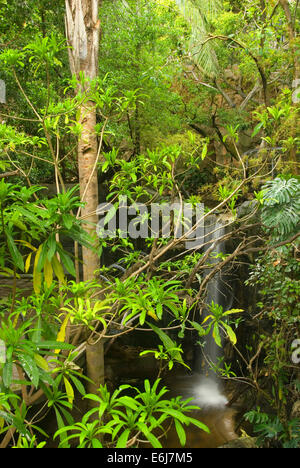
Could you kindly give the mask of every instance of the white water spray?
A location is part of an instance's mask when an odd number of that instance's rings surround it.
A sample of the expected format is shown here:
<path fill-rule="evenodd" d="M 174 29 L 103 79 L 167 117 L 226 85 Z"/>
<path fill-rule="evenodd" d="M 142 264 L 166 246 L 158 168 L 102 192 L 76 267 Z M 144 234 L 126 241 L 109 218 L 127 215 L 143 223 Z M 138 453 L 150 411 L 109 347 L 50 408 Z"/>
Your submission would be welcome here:
<path fill-rule="evenodd" d="M 225 395 L 223 395 L 216 380 L 212 378 L 206 377 L 200 377 L 199 384 L 195 386 L 194 391 L 194 397 L 196 404 L 202 408 L 213 407 L 224 407 L 228 402 L 228 401 Z"/>

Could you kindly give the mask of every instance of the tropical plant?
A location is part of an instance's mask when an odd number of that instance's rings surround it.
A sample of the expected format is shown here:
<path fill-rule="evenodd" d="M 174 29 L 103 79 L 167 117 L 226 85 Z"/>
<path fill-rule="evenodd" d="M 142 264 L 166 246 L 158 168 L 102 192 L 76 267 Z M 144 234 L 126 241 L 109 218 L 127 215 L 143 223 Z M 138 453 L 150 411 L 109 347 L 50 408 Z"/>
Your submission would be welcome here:
<path fill-rule="evenodd" d="M 262 212 L 262 221 L 264 225 L 272 235 L 274 241 L 280 241 L 288 239 L 298 232 L 300 223 L 300 184 L 298 180 L 294 178 L 285 179 L 287 178 L 279 177 L 270 181 L 263 187 L 264 193 L 264 202 Z"/>
<path fill-rule="evenodd" d="M 185 446 L 186 438 L 184 426 L 193 425 L 207 432 L 209 431 L 206 425 L 188 415 L 190 411 L 197 409 L 199 407 L 189 404 L 191 400 L 184 400 L 180 397 L 169 399 L 161 398 L 169 391 L 164 387 L 160 388 L 160 379 L 156 379 L 152 386 L 148 380 L 144 380 L 144 389 L 140 390 L 129 385 L 122 385 L 111 394 L 105 385 L 99 388 L 99 395 L 88 394 L 84 397 L 90 399 L 97 403 L 97 407 L 89 411 L 84 417 L 81 422 L 59 429 L 54 437 L 65 435 L 64 443 L 73 439 L 79 439 L 75 447 L 82 448 L 91 448 L 114 447 L 118 448 L 135 447 L 148 441 L 154 448 L 162 448 L 161 438 L 165 435 L 166 428 L 170 421 L 174 421 L 175 426 L 181 445 Z M 96 420 L 89 422 L 91 415 L 97 416 Z M 122 394 L 125 390 L 130 392 L 132 396 Z M 99 440 L 100 435 L 104 436 Z"/>

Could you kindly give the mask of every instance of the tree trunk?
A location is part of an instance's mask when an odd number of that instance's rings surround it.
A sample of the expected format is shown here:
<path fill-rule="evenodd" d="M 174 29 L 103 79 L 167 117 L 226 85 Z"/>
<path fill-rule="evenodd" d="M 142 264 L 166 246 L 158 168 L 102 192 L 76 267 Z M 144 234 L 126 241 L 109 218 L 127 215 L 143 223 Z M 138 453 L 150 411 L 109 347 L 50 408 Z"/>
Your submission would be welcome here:
<path fill-rule="evenodd" d="M 96 244 L 96 226 L 98 219 L 96 212 L 97 206 L 99 205 L 98 196 L 97 158 L 97 141 L 94 129 L 96 124 L 96 113 L 93 103 L 88 103 L 89 108 L 81 108 L 80 122 L 82 126 L 82 133 L 78 145 L 78 157 L 79 179 L 81 200 L 85 202 L 85 206 L 81 210 L 81 216 L 83 220 L 83 227 L 89 235 L 95 238 L 95 246 Z M 95 270 L 99 269 L 99 255 L 90 249 L 82 247 L 83 273 L 83 280 L 89 280 L 93 279 Z"/>
<path fill-rule="evenodd" d="M 69 47 L 69 59 L 71 73 L 79 79 L 82 72 L 86 79 L 84 84 L 80 85 L 78 91 L 89 93 L 89 81 L 97 78 L 98 70 L 99 42 L 100 38 L 99 0 L 66 0 L 66 35 Z M 84 221 L 85 230 L 96 239 L 96 225 L 98 220 L 96 210 L 99 203 L 98 198 L 98 188 L 97 165 L 98 151 L 95 131 L 96 119 L 96 107 L 94 102 L 90 100 L 81 106 L 79 120 L 82 130 L 78 143 L 78 159 L 79 177 L 81 201 L 85 202 L 85 206 L 81 211 L 81 217 Z M 94 345 L 88 343 L 86 351 L 87 375 L 94 383 L 88 387 L 88 391 L 94 393 L 104 381 L 104 357 L 102 341 Z M 99 267 L 99 256 L 90 249 L 82 248 L 83 270 L 83 281 L 93 280 L 95 271 Z"/>
<path fill-rule="evenodd" d="M 104 383 L 104 358 L 103 341 L 101 340 L 95 344 L 91 344 L 87 343 L 86 350 L 87 372 L 88 376 L 94 383 L 88 382 L 87 389 L 89 393 L 96 393 L 100 386 L 100 385 Z"/>
<path fill-rule="evenodd" d="M 99 0 L 66 0 L 66 35 L 69 47 L 69 55 L 70 69 L 72 74 L 78 78 L 82 72 L 87 79 L 96 79 L 98 72 L 99 40 L 100 36 L 100 21 L 98 18 Z M 81 200 L 85 202 L 85 206 L 81 211 L 81 216 L 84 221 L 84 228 L 90 235 L 94 236 L 96 241 L 96 226 L 98 219 L 96 213 L 98 202 L 97 154 L 97 141 L 95 133 L 96 117 L 96 108 L 94 102 L 90 101 L 81 106 L 79 122 L 82 127 L 82 133 L 79 139 L 78 146 L 78 159 L 79 177 Z M 82 248 L 83 272 L 83 279 L 88 280 L 93 279 L 95 270 L 99 268 L 99 259 L 98 255 L 89 249 Z M 89 83 L 84 83 L 78 91 L 89 92 Z"/>

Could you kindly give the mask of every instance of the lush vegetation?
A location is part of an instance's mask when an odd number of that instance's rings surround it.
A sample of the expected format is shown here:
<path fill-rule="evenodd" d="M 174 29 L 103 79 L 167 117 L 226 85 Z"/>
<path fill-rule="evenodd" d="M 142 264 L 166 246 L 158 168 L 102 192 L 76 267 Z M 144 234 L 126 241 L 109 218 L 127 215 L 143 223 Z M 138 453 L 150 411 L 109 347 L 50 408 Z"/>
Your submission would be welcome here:
<path fill-rule="evenodd" d="M 187 353 L 191 348 L 225 382 L 234 382 L 245 397 L 244 421 L 250 424 L 258 446 L 300 448 L 299 413 L 294 410 L 300 394 L 299 365 L 300 314 L 299 237 L 300 214 L 299 143 L 299 2 L 252 0 L 219 1 L 175 0 L 81 1 L 82 9 L 75 14 L 75 1 L 28 0 L 24 2 L 0 0 L 0 78 L 6 84 L 6 97 L 0 100 L 0 317 L 0 447 L 39 448 L 50 445 L 65 448 L 137 447 L 144 443 L 160 448 L 170 427 L 174 425 L 180 445 L 186 446 L 186 428 L 191 425 L 208 432 L 208 427 L 193 416 L 197 408 L 189 399 L 169 396 L 163 377 L 178 368 L 185 372 L 195 371 Z M 126 338 L 134 345 L 137 334 L 143 332 L 153 340 L 140 351 L 140 357 L 152 357 L 157 364 L 155 377 L 138 384 L 110 383 L 106 365 L 114 343 Z M 191 250 L 185 244 L 198 225 L 182 217 L 182 206 L 202 207 L 200 225 L 213 220 L 215 226 L 223 225 L 218 234 L 205 237 Z M 165 236 L 164 225 L 154 237 L 150 206 L 177 203 Z M 218 278 L 226 278 L 228 302 L 210 297 L 209 285 Z M 225 350 L 216 363 L 205 352 L 205 344 L 212 335 L 216 347 Z M 111 223 L 129 204 L 131 211 L 130 227 Z M 97 228 L 97 207 L 101 202 L 105 216 L 102 226 L 107 235 Z M 50 414 L 55 420 L 55 430 L 48 434 L 44 422 Z M 176 237 L 180 220 L 187 229 Z M 95 19 L 92 5 L 100 3 Z M 30 285 L 24 294 L 23 279 Z M 116 235 L 106 233 L 113 225 Z M 93 29 L 93 41 L 87 37 Z"/>

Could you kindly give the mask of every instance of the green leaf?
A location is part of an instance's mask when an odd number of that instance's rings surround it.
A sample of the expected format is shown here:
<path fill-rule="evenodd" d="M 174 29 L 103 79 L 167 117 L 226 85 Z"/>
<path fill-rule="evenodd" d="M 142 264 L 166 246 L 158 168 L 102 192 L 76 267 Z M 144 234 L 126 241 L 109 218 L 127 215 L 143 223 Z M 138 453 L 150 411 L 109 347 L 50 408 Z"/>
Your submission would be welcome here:
<path fill-rule="evenodd" d="M 237 339 L 236 335 L 231 327 L 227 324 L 223 322 L 222 323 L 226 331 L 231 342 L 235 345 L 237 343 Z"/>
<path fill-rule="evenodd" d="M 54 406 L 56 417 L 58 428 L 59 429 L 60 429 L 64 428 L 65 424 L 61 415 L 57 408 Z M 67 434 L 63 433 L 65 432 L 60 432 L 60 447 L 64 448 L 68 448 L 70 447 L 67 441 Z"/>
<path fill-rule="evenodd" d="M 201 325 L 196 322 L 192 321 L 191 324 L 198 332 L 200 336 L 203 336 L 207 334 L 207 332 Z"/>
<path fill-rule="evenodd" d="M 129 435 L 130 435 L 130 429 L 126 429 L 121 435 L 118 439 L 116 446 L 116 448 L 126 448 L 127 443 Z"/>
<path fill-rule="evenodd" d="M 129 407 L 130 408 L 135 411 L 137 411 L 139 408 L 139 406 L 137 402 L 132 398 L 128 396 L 123 396 L 118 399 L 118 402 L 125 406 Z"/>
<path fill-rule="evenodd" d="M 263 127 L 263 122 L 259 122 L 261 123 L 257 124 L 251 136 L 252 138 L 256 136 Z"/>
<path fill-rule="evenodd" d="M 178 435 L 181 446 L 183 446 L 184 447 L 186 443 L 186 434 L 184 429 L 181 423 L 176 419 L 175 420 L 175 426 L 177 434 Z"/>
<path fill-rule="evenodd" d="M 160 442 L 150 431 L 146 424 L 139 422 L 138 425 L 139 428 L 143 433 L 147 439 L 151 444 L 154 448 L 162 448 L 162 446 Z"/>
<path fill-rule="evenodd" d="M 103 448 L 103 446 L 99 440 L 97 439 L 92 439 L 92 448 Z"/>
<path fill-rule="evenodd" d="M 39 382 L 39 371 L 37 366 L 33 358 L 30 356 L 24 353 L 18 353 L 18 359 L 23 369 L 31 381 L 34 386 L 37 387 Z"/>
<path fill-rule="evenodd" d="M 45 341 L 47 340 L 37 343 L 37 347 L 43 349 L 57 349 L 70 350 L 74 349 L 74 346 L 70 344 L 56 341 Z"/>
<path fill-rule="evenodd" d="M 78 378 L 73 375 L 69 375 L 70 378 L 74 384 L 76 388 L 81 395 L 85 395 L 86 393 L 85 387 L 84 386 Z"/>
<path fill-rule="evenodd" d="M 176 421 L 177 418 L 181 423 L 186 424 L 187 420 L 186 416 L 178 410 L 171 408 L 164 408 L 163 411 L 167 414 L 173 417 Z"/>
<path fill-rule="evenodd" d="M 45 371 L 49 371 L 49 365 L 47 360 L 45 359 L 40 355 L 36 353 L 35 352 L 34 357 L 35 361 L 38 366 Z"/>
<path fill-rule="evenodd" d="M 49 289 L 51 287 L 53 280 L 53 270 L 52 265 L 49 261 L 47 257 L 45 259 L 44 269 L 44 273 L 45 281 Z"/>
<path fill-rule="evenodd" d="M 219 347 L 222 347 L 221 337 L 220 335 L 219 326 L 217 322 L 214 324 L 213 331 L 213 337 L 216 343 Z"/>
<path fill-rule="evenodd" d="M 63 213 L 62 218 L 64 225 L 68 230 L 71 229 L 74 223 L 74 217 L 70 214 L 64 214 Z"/>
<path fill-rule="evenodd" d="M 61 258 L 61 260 L 63 264 L 70 274 L 74 277 L 76 277 L 76 272 L 74 264 L 72 260 L 68 254 L 62 249 L 59 247 L 58 246 L 58 251 Z"/>
<path fill-rule="evenodd" d="M 56 239 L 55 237 L 55 233 L 52 233 L 49 238 L 48 237 L 47 244 L 48 250 L 47 257 L 49 261 L 50 263 L 56 251 L 57 245 Z"/>
<path fill-rule="evenodd" d="M 12 382 L 13 376 L 13 363 L 10 359 L 10 361 L 6 361 L 3 368 L 2 375 L 3 382 L 5 386 L 5 387 L 9 388 Z"/>
<path fill-rule="evenodd" d="M 194 418 L 188 417 L 188 420 L 189 424 L 192 424 L 196 426 L 207 433 L 210 433 L 210 431 L 208 427 L 205 424 L 198 420 Z"/>
<path fill-rule="evenodd" d="M 208 146 L 209 145 L 205 144 L 202 151 L 201 157 L 202 161 L 206 158 L 208 150 Z"/>
<path fill-rule="evenodd" d="M 65 277 L 63 268 L 57 257 L 56 253 L 52 258 L 52 262 L 51 263 L 55 274 L 59 281 L 63 284 L 65 283 Z"/>
<path fill-rule="evenodd" d="M 163 331 L 157 327 L 152 324 L 147 322 L 148 324 L 160 338 L 164 345 L 167 350 L 173 348 L 177 348 L 177 344 Z M 173 352 L 169 354 L 173 355 L 172 356 L 174 360 L 175 359 L 181 362 L 183 361 L 180 352 L 176 351 Z"/>
<path fill-rule="evenodd" d="M 42 274 L 39 272 L 38 271 L 37 267 L 41 253 L 42 249 L 42 245 L 40 245 L 36 253 L 35 257 L 33 273 L 33 284 L 35 293 L 38 294 L 40 293 L 42 282 Z"/>
<path fill-rule="evenodd" d="M 7 228 L 5 228 L 5 233 L 9 250 L 13 261 L 16 266 L 16 267 L 22 271 L 24 271 L 24 263 L 23 258 L 17 247 L 11 234 Z"/>

